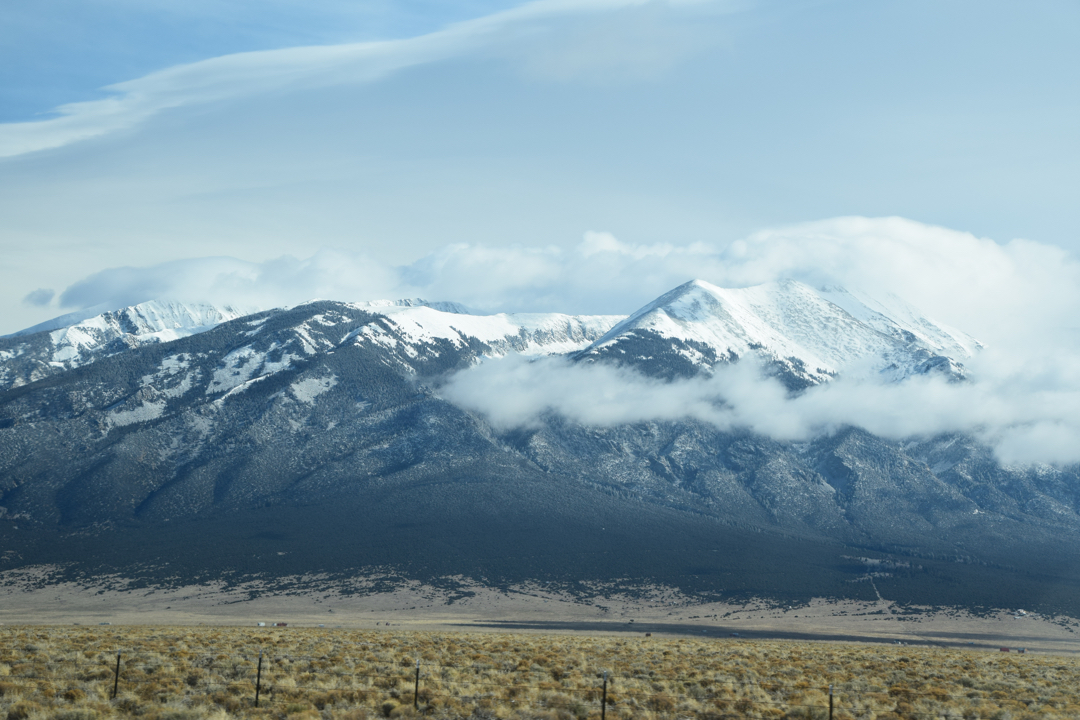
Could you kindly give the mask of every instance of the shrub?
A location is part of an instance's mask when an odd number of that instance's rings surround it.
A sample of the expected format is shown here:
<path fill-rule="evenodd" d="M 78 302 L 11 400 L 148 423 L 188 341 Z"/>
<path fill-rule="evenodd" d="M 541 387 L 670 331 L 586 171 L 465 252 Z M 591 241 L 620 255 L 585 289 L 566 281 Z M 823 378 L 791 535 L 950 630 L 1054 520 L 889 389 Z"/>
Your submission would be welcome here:
<path fill-rule="evenodd" d="M 37 713 L 41 708 L 37 705 L 33 703 L 23 702 L 18 702 L 9 708 L 7 714 L 7 720 L 25 720 L 33 714 Z"/>

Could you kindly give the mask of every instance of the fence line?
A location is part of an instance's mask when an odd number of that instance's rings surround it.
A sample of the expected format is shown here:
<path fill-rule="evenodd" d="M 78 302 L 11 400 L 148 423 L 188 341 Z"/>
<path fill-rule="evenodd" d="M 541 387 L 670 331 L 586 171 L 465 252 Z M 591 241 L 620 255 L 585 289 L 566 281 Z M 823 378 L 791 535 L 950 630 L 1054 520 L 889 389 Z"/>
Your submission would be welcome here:
<path fill-rule="evenodd" d="M 711 673 L 669 676 L 599 672 L 552 669 L 500 668 L 493 664 L 447 665 L 417 661 L 410 667 L 388 661 L 376 668 L 384 672 L 343 672 L 314 667 L 317 663 L 340 662 L 342 655 L 303 656 L 290 653 L 275 657 L 261 651 L 255 658 L 244 655 L 232 658 L 219 653 L 206 653 L 185 659 L 197 668 L 206 671 L 245 672 L 255 676 L 226 682 L 206 681 L 206 693 L 237 691 L 229 694 L 250 696 L 255 708 L 261 702 L 282 706 L 308 699 L 308 695 L 335 691 L 356 692 L 367 701 L 371 694 L 393 690 L 399 692 L 394 700 L 411 698 L 414 708 L 430 707 L 434 701 L 457 701 L 466 704 L 496 699 L 491 692 L 449 693 L 440 685 L 444 682 L 479 689 L 487 688 L 517 692 L 557 692 L 572 699 L 499 699 L 519 709 L 563 708 L 575 702 L 590 706 L 598 703 L 602 717 L 609 706 L 625 703 L 626 698 L 640 701 L 647 706 L 667 704 L 690 697 L 700 701 L 703 695 L 716 699 L 715 690 L 704 687 L 697 695 L 666 690 L 652 693 L 637 689 L 622 690 L 620 679 L 716 685 L 723 689 L 754 687 L 777 694 L 796 695 L 825 688 L 779 683 Z M 99 658 L 84 663 L 78 659 L 45 661 L 0 659 L 10 663 L 10 674 L 0 677 L 0 682 L 40 692 L 41 685 L 74 679 L 83 682 L 108 681 L 113 700 L 119 692 L 162 681 L 160 677 L 134 677 L 145 672 L 145 666 L 139 667 L 141 651 L 118 653 L 115 667 Z M 828 688 L 828 705 L 744 697 L 719 698 L 745 711 L 758 706 L 827 711 L 830 719 L 841 706 L 840 699 L 873 695 L 883 695 L 900 699 L 931 698 L 939 702 L 984 699 L 985 690 L 966 688 L 963 697 L 940 691 L 873 689 L 861 684 L 856 688 L 837 682 Z M 446 670 L 511 675 L 543 674 L 552 680 L 541 684 L 440 678 L 439 673 Z M 280 685 L 282 671 L 321 678 L 347 678 L 368 683 L 366 687 L 328 688 L 305 684 Z M 108 677 L 68 678 L 48 674 L 51 669 L 69 669 L 73 666 Z M 603 684 L 568 687 L 561 683 L 577 674 L 577 680 L 603 679 Z M 904 715 L 914 717 L 940 717 L 942 713 L 928 713 L 904 709 Z M 197 684 L 176 677 L 170 678 L 194 690 Z M 740 717 L 720 709 L 715 717 Z M 401 686 L 412 684 L 411 693 L 401 691 Z M 617 700 L 608 698 L 609 688 Z M 177 694 L 174 689 L 160 694 Z"/>
<path fill-rule="evenodd" d="M 396 680 L 400 682 L 411 679 L 414 668 L 425 670 L 470 670 L 508 674 L 524 672 L 552 676 L 552 681 L 561 683 L 563 678 L 554 678 L 552 670 L 527 670 L 517 669 L 503 670 L 493 666 L 471 665 L 448 665 L 429 663 L 410 664 L 408 668 L 401 666 L 398 672 L 370 673 L 352 673 L 313 668 L 302 669 L 278 664 L 283 658 L 291 663 L 296 656 L 285 656 L 278 658 L 262 655 L 268 667 L 321 676 L 348 678 L 371 681 L 380 680 Z M 693 683 L 726 684 L 738 686 L 752 686 L 772 691 L 801 692 L 818 688 L 728 676 L 703 675 L 669 677 L 645 675 L 617 675 L 610 672 L 609 677 L 613 687 L 617 678 L 643 681 L 658 680 L 675 683 Z M 959 700 L 958 696 L 907 689 L 896 691 L 886 688 L 879 690 L 868 689 L 863 683 L 854 689 L 843 683 L 833 683 L 836 693 L 887 694 L 950 700 Z M 111 681 L 119 680 L 115 669 L 111 664 L 94 661 L 84 663 L 70 660 L 39 661 L 21 660 L 10 666 L 13 671 L 29 665 L 42 667 L 76 665 L 109 672 Z M 453 679 L 455 684 L 506 689 L 558 690 L 565 692 L 589 691 L 594 688 L 574 688 L 515 683 L 502 683 L 461 679 Z M 201 670 L 227 669 L 232 670 L 240 663 L 251 663 L 251 669 L 257 676 L 259 655 L 251 657 L 240 656 L 239 660 L 227 659 L 216 665 L 197 666 Z M 62 679 L 44 675 L 26 675 L 11 674 L 0 677 L 4 681 L 16 679 L 27 679 L 44 681 Z M 965 687 L 965 700 L 973 693 L 993 692 Z M 325 656 L 302 656 L 298 659 L 327 660 Z M 558 673 L 569 678 L 572 670 Z M 598 679 L 603 675 L 600 671 L 591 673 Z M 150 678 L 133 682 L 149 682 L 157 679 Z M 632 695 L 633 691 L 619 691 L 624 695 Z M 203 656 L 219 659 L 219 654 Z M 126 658 L 137 653 L 126 653 Z M 433 677 L 431 673 L 420 677 Z M 230 685 L 237 683 L 214 683 Z M 387 671 L 392 668 L 388 662 Z"/>

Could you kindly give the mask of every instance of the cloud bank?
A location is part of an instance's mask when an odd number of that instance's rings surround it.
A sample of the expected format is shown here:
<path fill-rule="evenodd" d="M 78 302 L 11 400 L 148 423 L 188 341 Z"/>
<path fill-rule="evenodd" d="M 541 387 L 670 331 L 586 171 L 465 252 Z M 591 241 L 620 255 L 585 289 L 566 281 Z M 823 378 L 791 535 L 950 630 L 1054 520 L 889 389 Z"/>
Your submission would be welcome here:
<path fill-rule="evenodd" d="M 486 417 L 497 428 L 537 427 L 551 413 L 588 426 L 609 426 L 631 423 L 693 419 L 708 423 L 724 431 L 749 431 L 783 441 L 808 441 L 854 425 L 881 437 L 900 440 L 954 433 L 970 434 L 993 449 L 1000 462 L 1012 465 L 1039 463 L 1070 464 L 1080 462 L 1080 363 L 1070 360 L 1049 368 L 1026 368 L 1021 372 L 1000 372 L 990 360 L 975 361 L 974 382 L 952 383 L 936 377 L 916 377 L 899 384 L 869 379 L 839 379 L 792 397 L 776 379 L 765 376 L 751 360 L 717 368 L 713 377 L 670 381 L 653 380 L 629 369 L 597 364 L 577 364 L 561 358 L 530 359 L 511 355 L 453 375 L 439 391 L 449 401 Z M 1048 386 L 1043 370 L 1070 375 Z"/>
<path fill-rule="evenodd" d="M 304 260 L 287 256 L 257 264 L 232 258 L 194 258 L 143 268 L 117 268 L 101 271 L 65 289 L 59 298 L 59 307 L 122 306 L 160 297 L 267 307 L 287 306 L 315 298 L 358 300 L 411 297 L 455 301 L 482 311 L 564 312 L 590 314 L 627 314 L 683 282 L 698 278 L 722 287 L 743 287 L 788 277 L 816 286 L 840 285 L 879 296 L 891 293 L 916 306 L 931 319 L 959 328 L 998 350 L 1071 348 L 1077 346 L 1080 302 L 1080 262 L 1058 247 L 1022 240 L 1002 244 L 966 233 L 898 218 L 849 217 L 766 230 L 724 246 L 626 243 L 605 232 L 589 232 L 574 248 L 452 244 L 400 267 L 378 262 L 361 253 L 327 248 Z"/>

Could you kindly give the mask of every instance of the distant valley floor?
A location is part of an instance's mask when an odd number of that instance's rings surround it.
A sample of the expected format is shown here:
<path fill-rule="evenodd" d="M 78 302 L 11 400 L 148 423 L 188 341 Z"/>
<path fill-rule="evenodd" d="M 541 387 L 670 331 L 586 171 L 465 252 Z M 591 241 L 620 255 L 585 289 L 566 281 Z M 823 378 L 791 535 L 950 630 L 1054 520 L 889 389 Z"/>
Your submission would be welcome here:
<path fill-rule="evenodd" d="M 455 591 L 413 583 L 393 591 L 370 592 L 361 585 L 343 589 L 325 584 L 320 578 L 296 578 L 294 590 L 267 592 L 256 583 L 226 588 L 215 584 L 166 589 L 125 589 L 120 583 L 86 586 L 71 583 L 40 585 L 34 571 L 0 573 L 0 624 L 239 625 L 286 623 L 290 626 L 316 626 L 370 629 L 554 633 L 662 635 L 845 642 L 874 642 L 965 647 L 999 652 L 1001 647 L 1067 655 L 1080 652 L 1080 623 L 1075 618 L 997 611 L 981 616 L 962 610 L 902 607 L 887 600 L 868 602 L 815 600 L 805 605 L 784 607 L 762 601 L 745 604 L 699 603 L 670 589 L 656 588 L 642 597 L 630 598 L 618 595 L 577 598 L 536 585 L 497 590 L 463 582 Z"/>

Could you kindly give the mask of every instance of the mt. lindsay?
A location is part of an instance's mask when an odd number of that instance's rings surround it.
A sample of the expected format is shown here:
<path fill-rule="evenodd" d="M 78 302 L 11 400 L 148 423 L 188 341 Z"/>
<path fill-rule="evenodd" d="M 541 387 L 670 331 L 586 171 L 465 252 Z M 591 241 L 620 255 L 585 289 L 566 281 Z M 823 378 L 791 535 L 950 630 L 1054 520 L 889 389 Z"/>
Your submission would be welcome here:
<path fill-rule="evenodd" d="M 925 375 L 967 383 L 966 363 L 981 347 L 975 339 L 927 319 L 898 300 L 882 302 L 839 288 L 819 290 L 791 281 L 733 290 L 695 281 L 678 287 L 627 317 L 538 314 L 475 315 L 455 304 L 414 301 L 351 303 L 319 301 L 267 312 L 156 301 L 88 318 L 74 317 L 0 339 L 0 571 L 48 564 L 63 578 L 117 574 L 156 585 L 316 574 L 342 578 L 365 574 L 438 582 L 465 576 L 497 587 L 537 579 L 581 592 L 665 585 L 716 598 L 798 601 L 813 597 L 886 598 L 908 603 L 978 607 L 1029 607 L 1080 614 L 1080 479 L 1077 467 L 1004 467 L 972 437 L 951 435 L 896 442 L 851 426 L 808 442 L 784 442 L 691 419 L 591 427 L 550 412 L 526 427 L 505 429 L 443 397 L 446 379 L 481 362 L 513 353 L 621 366 L 664 383 L 711 374 L 720 366 L 754 358 L 793 395 L 846 375 L 864 374 L 899 385 Z"/>

